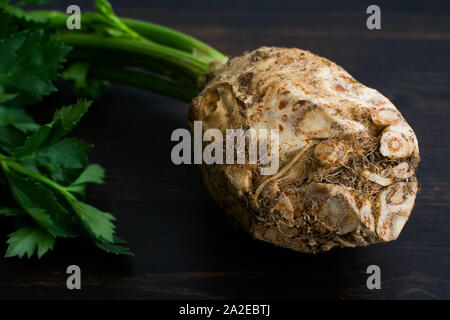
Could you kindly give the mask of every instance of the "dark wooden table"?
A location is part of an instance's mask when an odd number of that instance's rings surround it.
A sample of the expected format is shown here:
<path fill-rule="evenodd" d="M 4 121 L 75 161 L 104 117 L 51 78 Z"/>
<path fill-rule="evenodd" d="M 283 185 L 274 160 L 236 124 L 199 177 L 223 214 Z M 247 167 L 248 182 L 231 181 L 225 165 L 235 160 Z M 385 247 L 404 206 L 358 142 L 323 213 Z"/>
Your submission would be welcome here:
<path fill-rule="evenodd" d="M 91 203 L 118 216 L 119 234 L 129 242 L 135 257 L 119 257 L 102 253 L 89 243 L 74 241 L 58 241 L 54 252 L 40 260 L 0 259 L 0 298 L 126 299 L 249 298 L 302 299 L 450 299 L 449 273 L 450 149 L 450 9 L 447 1 L 379 2 L 382 12 L 382 30 L 370 31 L 365 27 L 369 2 L 321 1 L 258 1 L 251 5 L 231 0 L 217 5 L 210 1 L 165 1 L 159 4 L 149 4 L 142 1 L 112 1 L 120 15 L 149 20 L 185 31 L 213 45 L 226 54 L 233 55 L 264 45 L 299 47 L 329 58 L 341 65 L 365 85 L 378 89 L 396 105 L 414 129 L 419 139 L 422 159 L 418 174 L 421 188 L 412 216 L 397 241 L 355 249 L 336 249 L 321 255 L 300 254 L 251 239 L 230 225 L 203 185 L 198 167 L 172 165 L 170 135 L 174 129 L 186 126 L 187 105 L 152 93 L 117 85 L 103 98 L 97 101 L 74 134 L 97 146 L 90 157 L 107 168 L 107 185 L 90 187 L 88 197 Z M 69 88 L 61 84 L 61 90 L 31 111 L 43 121 L 47 121 L 55 106 L 73 101 Z M 82 290 L 66 290 L 66 267 L 72 264 L 80 265 L 82 272 Z M 381 267 L 382 290 L 368 290 L 366 268 L 373 263 Z M 91 1 L 60 1 L 54 6 L 63 10 L 70 4 L 78 3 L 84 11 L 91 7 Z M 0 252 L 4 253 L 6 234 L 10 229 L 3 224 L 0 228 Z"/>

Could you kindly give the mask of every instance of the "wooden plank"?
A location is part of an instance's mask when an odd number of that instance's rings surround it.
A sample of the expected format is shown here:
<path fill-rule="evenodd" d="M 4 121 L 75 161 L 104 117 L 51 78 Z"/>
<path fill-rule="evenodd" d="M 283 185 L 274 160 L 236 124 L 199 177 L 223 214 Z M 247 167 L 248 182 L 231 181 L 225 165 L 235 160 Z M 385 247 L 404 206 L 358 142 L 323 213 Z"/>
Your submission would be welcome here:
<path fill-rule="evenodd" d="M 40 260 L 3 259 L 0 264 L 0 298 L 140 298 L 159 299 L 182 298 L 235 298 L 402 299 L 407 298 L 450 299 L 449 275 L 450 137 L 450 14 L 444 2 L 436 2 L 427 9 L 436 14 L 422 13 L 423 4 L 414 2 L 406 12 L 396 5 L 383 15 L 382 32 L 365 30 L 365 12 L 346 4 L 336 14 L 334 5 L 324 1 L 304 6 L 297 1 L 275 8 L 259 8 L 253 12 L 243 5 L 237 8 L 190 7 L 176 8 L 173 1 L 161 7 L 143 6 L 129 1 L 120 5 L 119 14 L 151 20 L 186 31 L 214 45 L 227 54 L 235 55 L 262 45 L 277 45 L 307 49 L 331 59 L 344 67 L 361 82 L 377 89 L 394 102 L 417 133 L 421 149 L 422 162 L 418 173 L 421 189 L 413 214 L 398 240 L 390 243 L 355 249 L 337 249 L 325 254 L 314 256 L 296 253 L 253 240 L 229 224 L 202 184 L 199 170 L 193 166 L 174 166 L 170 160 L 170 134 L 175 128 L 186 127 L 186 105 L 154 94 L 116 85 L 104 98 L 97 101 L 75 134 L 96 145 L 91 159 L 105 166 L 107 173 L 107 185 L 90 187 L 88 197 L 93 204 L 118 215 L 119 232 L 135 253 L 135 257 L 116 257 L 100 252 L 89 243 L 68 240 L 57 241 L 55 252 Z M 73 100 L 66 85 L 61 85 L 61 90 L 31 111 L 43 121 L 49 118 L 53 108 Z M 65 267 L 77 263 L 83 270 L 83 291 L 73 292 L 65 289 Z M 365 270 L 371 264 L 381 265 L 382 273 L 382 290 L 368 290 L 365 284 L 367 277 Z M 5 251 L 5 236 L 10 226 L 0 224 L 0 253 Z"/>

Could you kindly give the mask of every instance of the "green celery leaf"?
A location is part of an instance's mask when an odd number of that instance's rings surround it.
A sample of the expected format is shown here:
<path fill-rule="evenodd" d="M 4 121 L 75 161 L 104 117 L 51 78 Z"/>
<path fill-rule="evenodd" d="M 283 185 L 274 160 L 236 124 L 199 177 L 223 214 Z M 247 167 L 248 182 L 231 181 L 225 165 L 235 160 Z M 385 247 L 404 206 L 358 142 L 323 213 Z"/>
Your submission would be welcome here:
<path fill-rule="evenodd" d="M 52 179 L 59 182 L 70 183 L 78 174 L 83 169 L 88 165 L 88 153 L 92 150 L 92 146 L 74 138 L 67 138 L 69 139 L 64 139 L 48 147 L 40 149 L 23 159 L 28 163 L 30 162 L 36 165 L 45 167 L 51 174 Z M 68 170 L 70 169 L 78 169 L 76 170 Z M 77 175 L 73 176 L 76 172 Z"/>
<path fill-rule="evenodd" d="M 27 138 L 24 145 L 17 150 L 13 155 L 19 158 L 31 155 L 39 149 L 53 145 L 73 129 L 87 111 L 92 102 L 93 101 L 79 100 L 76 104 L 64 107 L 55 112 L 52 122 L 41 127 L 32 133 L 33 134 Z"/>
<path fill-rule="evenodd" d="M 35 123 L 32 117 L 27 114 L 24 109 L 19 108 L 0 106 L 0 127 L 7 126 L 13 126 L 20 130 L 24 132 L 29 132 L 27 131 L 38 129 L 39 125 Z"/>
<path fill-rule="evenodd" d="M 22 209 L 14 207 L 0 207 L 0 216 L 5 216 L 7 217 L 24 215 L 26 214 Z"/>
<path fill-rule="evenodd" d="M 100 184 L 104 183 L 104 169 L 100 165 L 96 164 L 92 164 L 87 166 L 83 172 L 79 176 L 67 189 L 68 191 L 79 194 L 83 197 L 85 196 L 85 187 L 87 183 L 95 183 Z"/>
<path fill-rule="evenodd" d="M 51 81 L 58 77 L 58 72 L 65 57 L 70 50 L 70 48 L 57 41 L 52 40 L 47 36 L 41 28 L 34 30 L 27 30 L 15 33 L 7 37 L 0 41 L 0 85 L 3 89 L 4 94 L 12 95 L 17 95 L 16 97 L 6 102 L 7 105 L 22 106 L 38 101 L 44 96 L 56 90 Z"/>
<path fill-rule="evenodd" d="M 56 238 L 43 229 L 37 226 L 27 226 L 21 228 L 14 232 L 8 235 L 7 243 L 9 244 L 5 257 L 12 257 L 16 256 L 22 258 L 26 254 L 29 259 L 35 252 L 37 248 L 37 254 L 40 259 L 48 250 L 53 250 L 55 239 Z"/>
<path fill-rule="evenodd" d="M 40 100 L 45 96 L 56 90 L 52 83 L 57 77 L 62 64 L 71 48 L 51 38 L 47 33 L 46 18 L 24 11 L 5 0 L 0 0 L 0 146 L 1 182 L 9 185 L 10 191 L 18 207 L 0 207 L 0 216 L 11 217 L 20 228 L 9 235 L 6 257 L 31 257 L 36 252 L 39 258 L 54 247 L 56 237 L 90 236 L 97 246 L 108 252 L 128 255 L 132 253 L 124 246 L 124 241 L 115 236 L 114 216 L 78 200 L 83 193 L 87 183 L 103 183 L 104 171 L 99 165 L 89 165 L 87 154 L 93 148 L 84 142 L 71 138 L 63 139 L 76 125 L 87 111 L 92 101 L 80 100 L 75 104 L 56 111 L 51 122 L 42 126 L 37 125 L 29 115 L 19 107 L 25 106 Z M 66 76 L 75 82 L 79 89 L 92 96 L 99 95 L 104 88 L 105 82 L 87 78 L 89 68 L 79 66 L 67 71 Z M 20 0 L 18 4 L 36 4 L 50 2 L 47 0 Z"/>
<path fill-rule="evenodd" d="M 102 80 L 98 80 L 89 78 L 89 70 L 92 64 L 84 62 L 77 62 L 70 65 L 62 74 L 62 78 L 66 80 L 71 81 L 73 85 L 73 90 L 75 94 L 79 96 L 83 96 L 93 98 L 98 98 L 102 97 L 109 88 L 109 82 Z"/>
<path fill-rule="evenodd" d="M 69 192 L 74 193 L 79 195 L 83 198 L 85 197 L 86 189 L 86 185 L 82 184 L 78 185 L 70 185 L 67 189 Z"/>
<path fill-rule="evenodd" d="M 98 247 L 107 252 L 112 253 L 119 255 L 128 255 L 132 256 L 134 255 L 130 250 L 130 249 L 122 245 L 126 243 L 127 242 L 115 236 L 114 237 L 114 242 L 107 242 L 103 240 L 96 240 L 95 242 Z"/>
<path fill-rule="evenodd" d="M 51 132 L 52 128 L 51 124 L 47 124 L 34 131 L 25 141 L 24 145 L 16 150 L 13 154 L 14 157 L 19 158 L 31 155 L 32 154 L 44 146 L 49 139 Z"/>
<path fill-rule="evenodd" d="M 12 194 L 16 201 L 40 227 L 44 228 L 54 236 L 65 237 L 75 237 L 74 228 L 75 219 L 69 215 L 67 211 L 58 201 L 53 192 L 35 180 L 28 178 L 23 178 L 15 174 L 7 173 L 7 176 Z"/>
<path fill-rule="evenodd" d="M 10 94 L 6 93 L 3 87 L 0 87 L 0 103 L 4 103 L 14 99 L 14 98 L 18 96 L 18 94 L 17 93 L 13 94 Z"/>
<path fill-rule="evenodd" d="M 71 186 L 80 185 L 88 183 L 92 183 L 103 184 L 104 182 L 105 171 L 100 165 L 96 164 L 93 164 L 89 165 L 71 185 Z"/>
<path fill-rule="evenodd" d="M 86 228 L 90 231 L 91 235 L 98 239 L 103 239 L 109 242 L 113 242 L 115 230 L 115 226 L 111 221 L 115 221 L 115 217 L 109 213 L 104 212 L 81 201 L 75 200 L 70 200 L 70 203 L 73 209 L 79 217 Z"/>
<path fill-rule="evenodd" d="M 0 39 L 2 39 L 18 31 L 18 30 L 17 26 L 13 23 L 13 18 L 10 13 L 6 12 L 5 8 L 0 8 Z M 1 1 L 0 5 L 2 5 Z"/>
<path fill-rule="evenodd" d="M 13 153 L 16 149 L 24 144 L 26 136 L 23 132 L 13 127 L 0 127 L 0 149 L 4 151 L 9 154 Z"/>
<path fill-rule="evenodd" d="M 54 143 L 71 131 L 77 124 L 88 110 L 91 105 L 92 105 L 92 101 L 82 99 L 78 100 L 76 104 L 64 107 L 56 111 L 53 118 L 52 125 L 52 133 L 50 139 L 47 143 L 48 146 Z"/>
<path fill-rule="evenodd" d="M 48 18 L 40 15 L 33 12 L 25 11 L 18 7 L 9 5 L 4 5 L 0 0 L 0 6 L 2 6 L 0 10 L 9 15 L 9 17 L 12 21 L 11 25 L 19 31 L 27 29 L 38 28 L 45 27 L 47 22 L 48 22 Z M 12 32 L 6 33 L 11 34 Z"/>
<path fill-rule="evenodd" d="M 21 131 L 25 133 L 36 130 L 40 127 L 39 125 L 33 122 L 24 123 L 17 122 L 12 124 L 12 126 L 13 126 Z"/>

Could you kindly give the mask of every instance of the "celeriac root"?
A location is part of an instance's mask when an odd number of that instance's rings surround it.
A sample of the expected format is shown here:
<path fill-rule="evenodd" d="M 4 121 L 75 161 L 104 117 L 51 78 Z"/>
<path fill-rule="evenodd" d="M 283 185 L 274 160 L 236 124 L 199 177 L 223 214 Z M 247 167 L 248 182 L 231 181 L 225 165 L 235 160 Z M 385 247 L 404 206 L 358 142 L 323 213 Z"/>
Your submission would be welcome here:
<path fill-rule="evenodd" d="M 190 106 L 188 117 L 191 128 L 195 120 L 203 120 L 203 130 L 218 128 L 224 135 L 227 128 L 280 129 L 280 169 L 275 176 L 259 176 L 259 165 L 243 165 L 229 164 L 201 165 L 205 183 L 215 199 L 234 220 L 255 238 L 298 251 L 315 253 L 328 250 L 336 246 L 351 247 L 396 239 L 407 220 L 413 207 L 417 189 L 415 171 L 420 159 L 416 136 L 394 105 L 377 91 L 364 86 L 335 63 L 304 50 L 264 47 L 231 60 L 222 68 L 210 74 L 210 80 L 198 97 L 193 100 Z"/>

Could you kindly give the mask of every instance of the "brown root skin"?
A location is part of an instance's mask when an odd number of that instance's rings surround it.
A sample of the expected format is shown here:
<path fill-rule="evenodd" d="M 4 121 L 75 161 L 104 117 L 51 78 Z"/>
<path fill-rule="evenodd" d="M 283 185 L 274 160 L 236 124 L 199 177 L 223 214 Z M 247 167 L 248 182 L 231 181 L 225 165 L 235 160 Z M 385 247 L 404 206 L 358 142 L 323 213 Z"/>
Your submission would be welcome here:
<path fill-rule="evenodd" d="M 203 130 L 219 128 L 225 136 L 225 129 L 280 129 L 280 169 L 275 176 L 260 176 L 260 165 L 200 165 L 205 184 L 217 202 L 233 220 L 254 237 L 280 246 L 303 252 L 316 253 L 329 250 L 334 247 L 351 247 L 396 239 L 411 213 L 417 191 L 416 169 L 420 159 L 416 136 L 394 105 L 376 90 L 365 87 L 335 63 L 304 50 L 269 47 L 264 47 L 228 61 L 224 67 L 209 75 L 209 80 L 202 92 L 191 103 L 188 114 L 190 127 L 196 119 L 203 121 Z"/>

